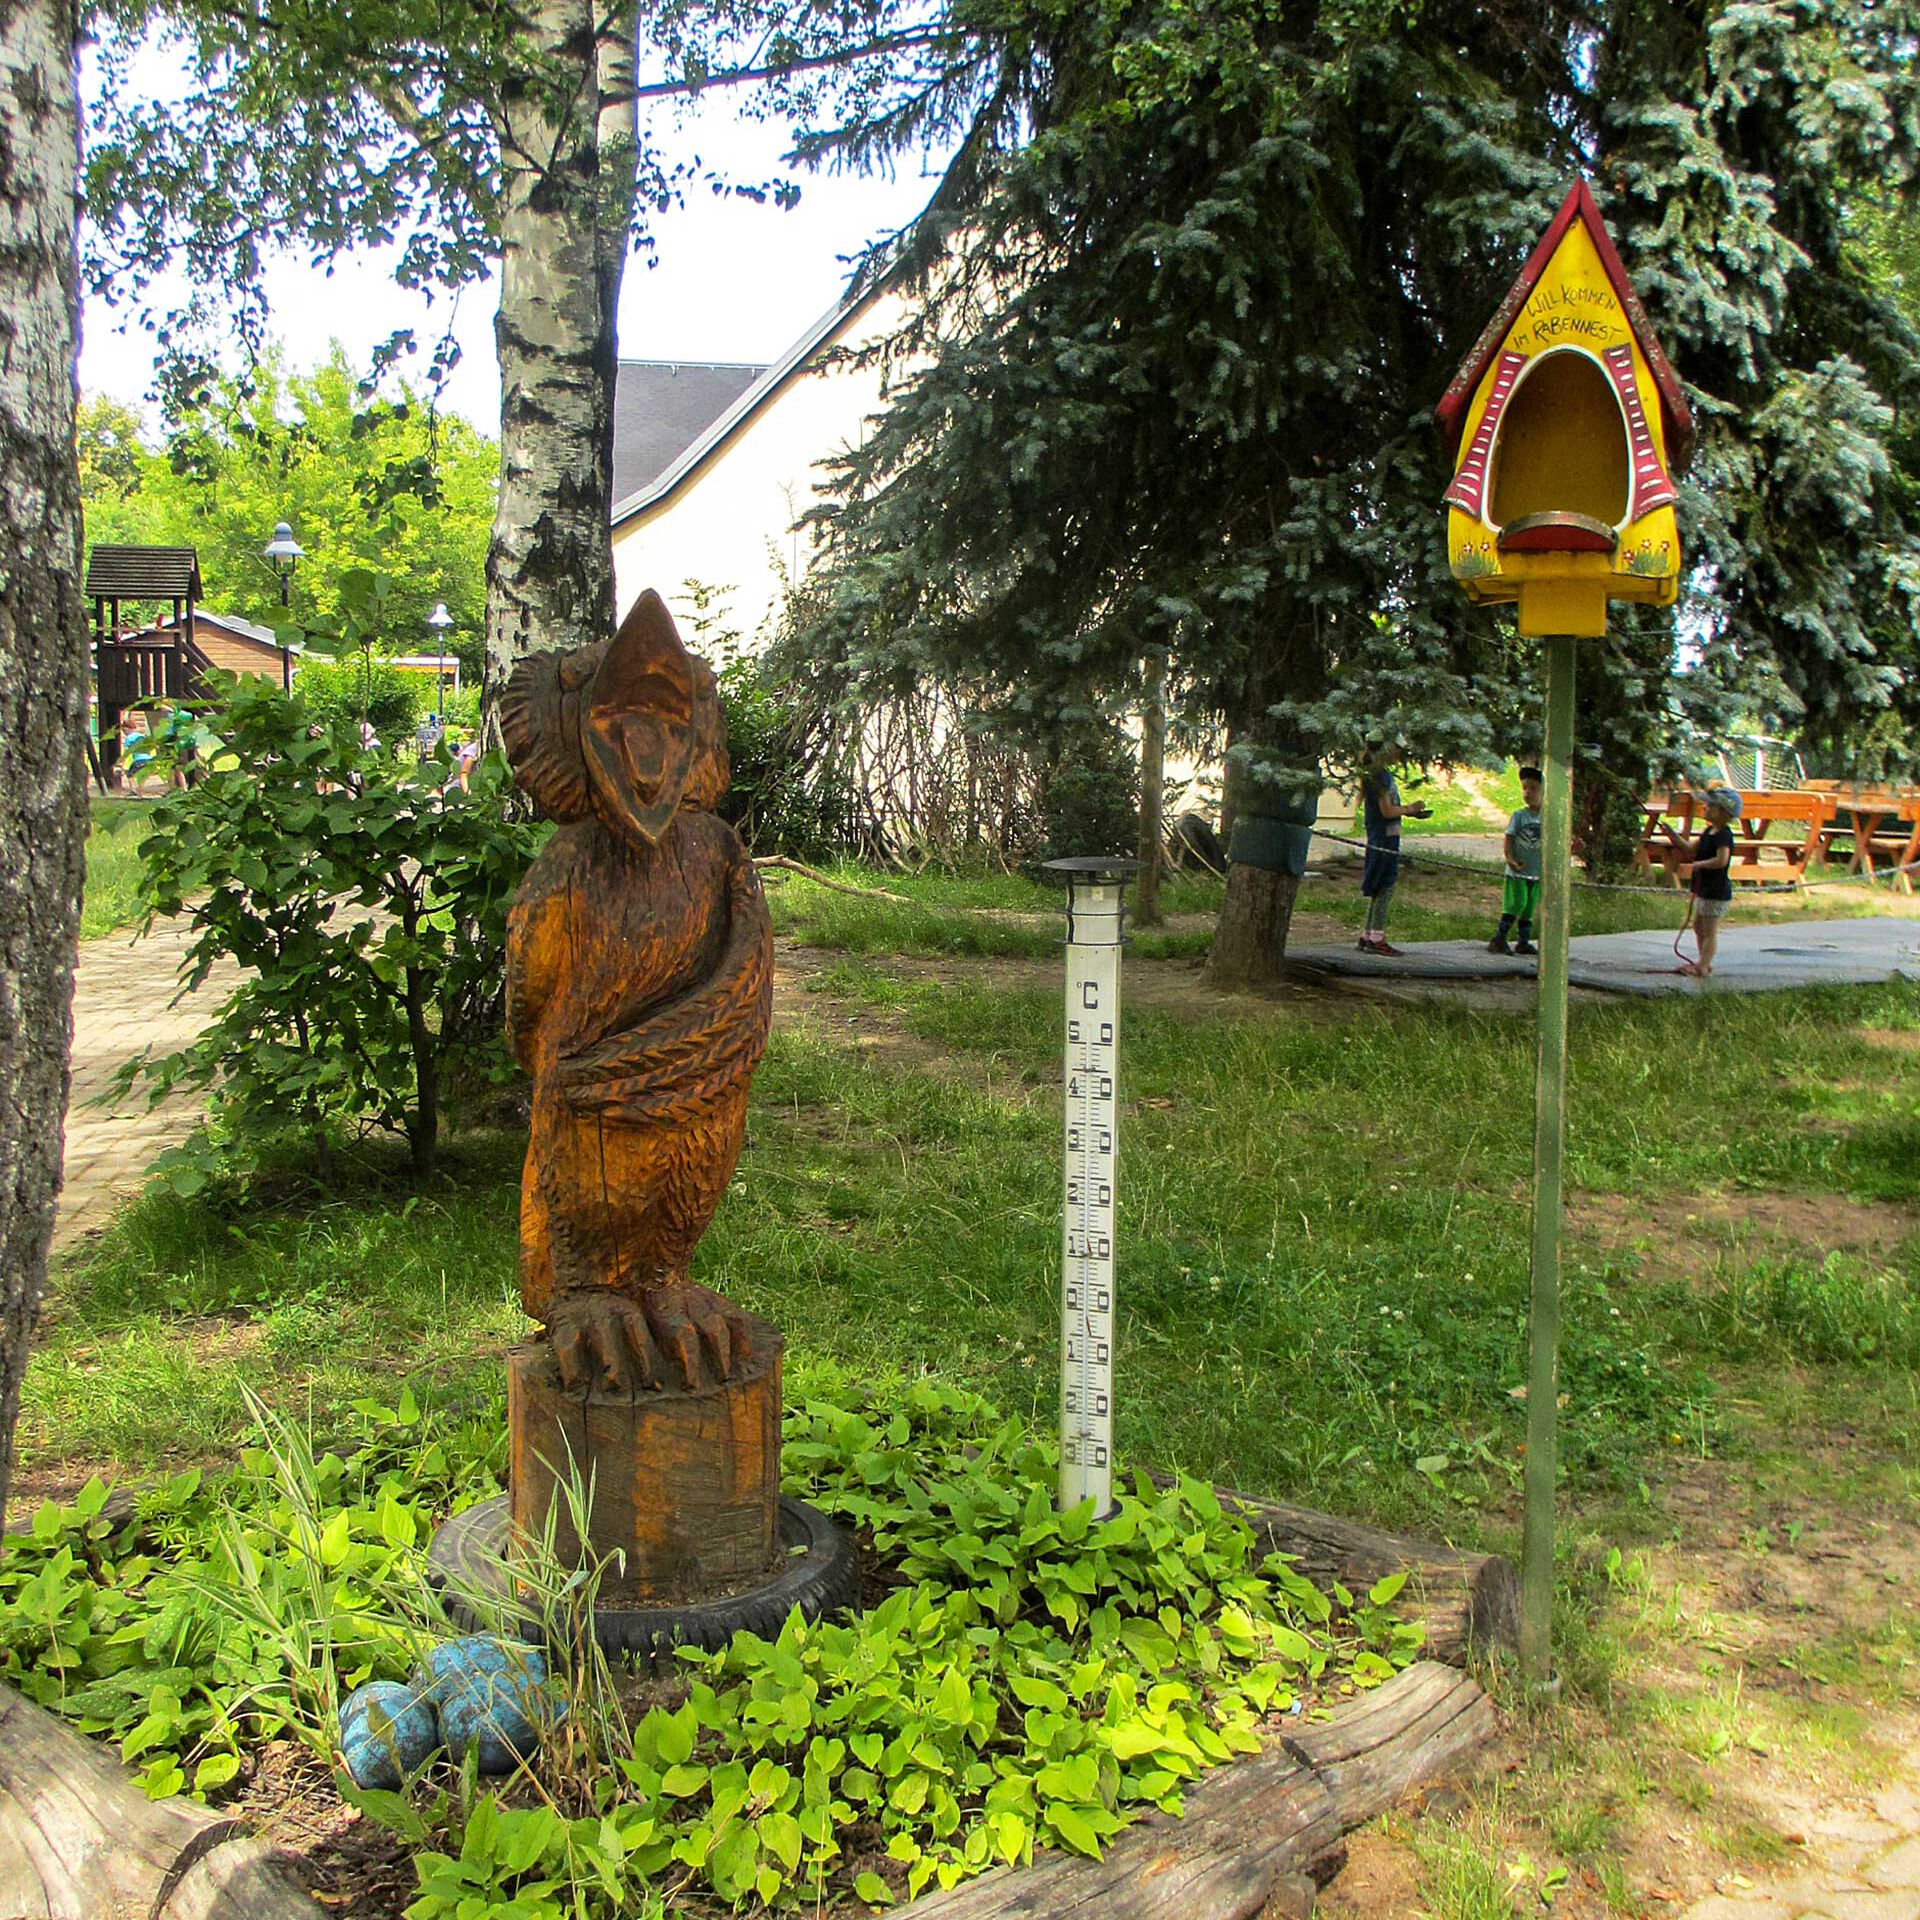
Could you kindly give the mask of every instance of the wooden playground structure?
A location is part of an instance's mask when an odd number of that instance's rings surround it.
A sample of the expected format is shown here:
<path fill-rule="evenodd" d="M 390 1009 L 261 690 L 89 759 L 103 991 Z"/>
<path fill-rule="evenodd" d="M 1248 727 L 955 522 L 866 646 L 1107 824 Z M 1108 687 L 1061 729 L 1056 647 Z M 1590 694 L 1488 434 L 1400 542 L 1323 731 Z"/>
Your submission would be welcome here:
<path fill-rule="evenodd" d="M 201 607 L 202 582 L 195 548 L 95 545 L 89 552 L 84 591 L 92 600 L 91 642 L 96 727 L 86 740 L 91 773 L 103 794 L 115 783 L 125 719 L 131 714 L 152 715 L 211 698 L 210 676 L 217 669 L 278 678 L 283 686 L 291 685 L 294 648 L 278 643 L 271 630 Z M 155 610 L 150 624 L 122 616 L 137 608 Z"/>
<path fill-rule="evenodd" d="M 1913 894 L 1920 865 L 1920 788 L 1871 787 L 1837 780 L 1808 780 L 1794 790 L 1743 790 L 1730 873 L 1735 885 L 1803 885 L 1810 868 L 1845 865 L 1848 875 L 1872 881 L 1884 875 L 1898 892 Z M 1668 839 L 1669 828 L 1688 840 L 1698 831 L 1704 801 L 1693 790 L 1677 789 L 1650 794 L 1644 803 L 1645 823 L 1637 864 L 1664 872 L 1677 888 L 1681 883 L 1676 869 L 1687 853 Z"/>

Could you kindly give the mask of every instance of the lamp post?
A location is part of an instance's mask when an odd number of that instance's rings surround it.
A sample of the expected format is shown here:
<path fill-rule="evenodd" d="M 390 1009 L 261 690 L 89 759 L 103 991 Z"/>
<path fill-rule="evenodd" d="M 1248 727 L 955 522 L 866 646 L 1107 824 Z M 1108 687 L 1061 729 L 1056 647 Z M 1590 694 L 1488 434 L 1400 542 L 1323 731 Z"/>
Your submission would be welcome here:
<path fill-rule="evenodd" d="M 290 524 L 284 520 L 276 523 L 269 542 L 262 553 L 279 578 L 282 610 L 290 609 L 290 586 L 294 568 L 304 556 L 304 551 L 295 539 Z M 291 690 L 291 657 L 285 642 L 281 645 L 283 690 Z"/>
<path fill-rule="evenodd" d="M 436 654 L 436 666 L 437 712 L 444 717 L 445 675 L 445 649 L 447 632 L 455 623 L 444 602 L 437 602 L 427 618 L 426 624 L 432 632 Z"/>
<path fill-rule="evenodd" d="M 262 553 L 279 577 L 281 590 L 281 603 L 284 609 L 290 606 L 290 585 L 293 572 L 299 561 L 305 557 L 304 550 L 295 539 L 289 523 L 283 520 L 275 525 L 271 539 Z"/>

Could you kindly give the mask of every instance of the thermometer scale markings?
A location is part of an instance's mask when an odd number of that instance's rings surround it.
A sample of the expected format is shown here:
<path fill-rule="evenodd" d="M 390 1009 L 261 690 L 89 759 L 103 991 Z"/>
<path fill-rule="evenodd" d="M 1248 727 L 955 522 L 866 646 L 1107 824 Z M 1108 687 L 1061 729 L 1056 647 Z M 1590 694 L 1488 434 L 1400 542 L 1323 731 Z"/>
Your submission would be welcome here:
<path fill-rule="evenodd" d="M 1068 883 L 1063 1064 L 1063 1166 L 1059 1508 L 1064 1511 L 1090 1501 L 1096 1517 L 1113 1512 L 1112 1491 L 1118 1036 L 1126 879 L 1137 863 L 1119 858 L 1081 858 L 1046 863 Z"/>
<path fill-rule="evenodd" d="M 1102 1505 L 1111 1463 L 1111 1393 L 1113 1325 L 1113 1206 L 1116 1159 L 1114 983 L 1090 975 L 1113 970 L 1110 949 L 1088 953 L 1089 973 L 1076 980 L 1067 1027 L 1066 1168 L 1063 1331 L 1066 1347 L 1065 1416 L 1062 1439 L 1064 1464 L 1076 1470 L 1081 1499 L 1092 1494 Z"/>

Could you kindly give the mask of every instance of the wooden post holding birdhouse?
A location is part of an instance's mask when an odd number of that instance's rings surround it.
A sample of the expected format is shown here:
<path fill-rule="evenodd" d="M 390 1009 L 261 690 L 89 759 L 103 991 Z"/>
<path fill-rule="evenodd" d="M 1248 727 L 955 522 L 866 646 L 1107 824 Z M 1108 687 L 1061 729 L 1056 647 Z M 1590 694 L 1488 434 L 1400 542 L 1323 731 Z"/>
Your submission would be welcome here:
<path fill-rule="evenodd" d="M 1476 604 L 1515 603 L 1523 636 L 1601 636 L 1610 600 L 1672 605 L 1681 568 L 1674 477 L 1692 451 L 1693 423 L 1689 407 L 1632 288 L 1586 182 L 1576 183 L 1436 409 L 1437 422 L 1454 451 L 1455 471 L 1446 495 L 1451 572 Z"/>

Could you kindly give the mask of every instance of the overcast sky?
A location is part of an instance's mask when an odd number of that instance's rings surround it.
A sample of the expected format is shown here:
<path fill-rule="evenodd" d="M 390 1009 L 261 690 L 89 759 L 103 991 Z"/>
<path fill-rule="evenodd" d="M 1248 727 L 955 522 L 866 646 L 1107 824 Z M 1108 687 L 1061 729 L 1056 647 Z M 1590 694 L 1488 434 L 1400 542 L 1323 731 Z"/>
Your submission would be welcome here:
<path fill-rule="evenodd" d="M 803 177 L 801 204 L 789 212 L 741 198 L 714 199 L 703 189 L 683 209 L 656 218 L 657 266 L 637 255 L 628 265 L 619 312 L 618 339 L 623 358 L 769 363 L 842 295 L 851 257 L 873 236 L 898 227 L 924 204 L 934 185 L 933 173 L 905 167 L 895 179 Z M 392 250 L 370 249 L 336 265 L 330 276 L 291 257 L 276 264 L 270 278 L 275 331 L 300 369 L 315 363 L 336 337 L 361 365 L 372 347 L 399 327 L 414 326 L 423 345 L 410 377 L 423 381 L 427 354 L 448 323 L 445 297 L 432 304 L 392 283 Z M 697 154 L 735 179 L 761 180 L 778 170 L 783 137 L 776 128 L 740 119 L 727 95 L 717 95 L 662 133 L 676 155 Z M 150 339 L 118 312 L 90 303 L 83 320 L 82 391 L 141 404 L 153 378 Z M 491 281 L 461 294 L 454 328 L 464 354 L 445 401 L 491 434 L 497 431 L 499 399 L 491 329 L 498 290 Z"/>

